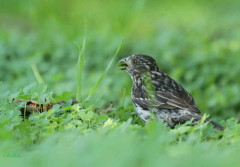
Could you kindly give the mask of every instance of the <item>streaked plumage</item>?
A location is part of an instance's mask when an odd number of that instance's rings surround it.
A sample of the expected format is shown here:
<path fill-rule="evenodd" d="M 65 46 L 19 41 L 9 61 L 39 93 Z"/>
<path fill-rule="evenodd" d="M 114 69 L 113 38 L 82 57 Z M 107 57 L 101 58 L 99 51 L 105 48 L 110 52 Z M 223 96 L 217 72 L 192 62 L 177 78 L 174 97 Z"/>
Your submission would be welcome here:
<path fill-rule="evenodd" d="M 160 70 L 157 65 L 155 60 L 151 56 L 144 55 L 138 54 L 140 55 L 133 55 L 126 58 L 120 60 L 120 65 L 122 70 L 126 70 L 130 75 L 133 81 L 132 94 L 132 100 L 137 112 L 141 119 L 145 122 L 149 119 L 151 111 L 155 115 L 158 120 L 162 120 L 169 126 L 173 128 L 175 125 L 184 123 L 189 120 L 201 120 L 201 113 L 196 105 L 192 96 L 179 84 L 174 80 Z M 216 129 L 223 130 L 224 128 L 213 121 L 207 120 L 213 124 Z"/>

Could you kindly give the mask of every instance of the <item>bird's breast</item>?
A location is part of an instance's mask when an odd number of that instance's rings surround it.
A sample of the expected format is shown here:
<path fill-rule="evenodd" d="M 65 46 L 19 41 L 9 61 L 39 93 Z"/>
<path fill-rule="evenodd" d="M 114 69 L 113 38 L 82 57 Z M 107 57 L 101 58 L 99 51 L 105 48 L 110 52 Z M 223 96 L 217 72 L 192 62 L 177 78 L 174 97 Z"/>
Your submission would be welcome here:
<path fill-rule="evenodd" d="M 147 122 L 148 118 L 149 120 L 150 115 L 150 111 L 147 110 L 142 108 L 142 107 L 137 104 L 134 104 L 135 108 L 136 111 L 140 118 L 145 122 Z"/>

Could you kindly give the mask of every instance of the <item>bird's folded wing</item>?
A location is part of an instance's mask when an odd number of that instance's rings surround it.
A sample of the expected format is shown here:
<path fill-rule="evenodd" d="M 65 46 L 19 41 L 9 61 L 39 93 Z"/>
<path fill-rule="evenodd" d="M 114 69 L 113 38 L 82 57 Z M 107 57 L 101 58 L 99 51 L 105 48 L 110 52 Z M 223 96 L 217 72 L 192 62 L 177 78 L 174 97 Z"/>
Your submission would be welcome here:
<path fill-rule="evenodd" d="M 156 107 L 161 108 L 166 108 L 171 109 L 176 108 L 181 109 L 185 109 L 193 112 L 200 113 L 200 112 L 196 105 L 195 104 L 194 100 L 192 96 L 186 92 L 169 92 L 157 91 L 157 93 L 154 98 L 151 99 L 151 103 Z"/>

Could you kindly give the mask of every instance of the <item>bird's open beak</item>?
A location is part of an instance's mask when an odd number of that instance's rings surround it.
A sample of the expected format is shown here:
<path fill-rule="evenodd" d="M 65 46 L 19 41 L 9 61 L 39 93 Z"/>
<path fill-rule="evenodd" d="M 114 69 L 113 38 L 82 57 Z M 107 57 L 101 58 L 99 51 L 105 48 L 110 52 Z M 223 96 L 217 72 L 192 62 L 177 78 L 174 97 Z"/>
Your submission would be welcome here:
<path fill-rule="evenodd" d="M 126 59 L 121 59 L 118 63 L 119 69 L 122 70 L 126 70 L 129 65 L 127 64 Z"/>

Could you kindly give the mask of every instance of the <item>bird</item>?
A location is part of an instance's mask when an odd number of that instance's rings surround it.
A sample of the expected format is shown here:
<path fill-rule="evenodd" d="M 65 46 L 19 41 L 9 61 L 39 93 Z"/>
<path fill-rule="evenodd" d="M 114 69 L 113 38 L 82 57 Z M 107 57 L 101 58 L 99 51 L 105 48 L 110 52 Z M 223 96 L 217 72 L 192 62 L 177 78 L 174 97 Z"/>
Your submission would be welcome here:
<path fill-rule="evenodd" d="M 171 128 L 175 128 L 176 125 L 186 123 L 187 121 L 191 121 L 195 123 L 202 118 L 201 112 L 197 106 L 194 99 L 190 93 L 186 90 L 176 81 L 169 76 L 161 70 L 159 68 L 154 58 L 150 56 L 143 54 L 135 54 L 121 59 L 118 63 L 120 70 L 125 70 L 129 74 L 133 81 L 131 93 L 132 102 L 138 115 L 143 121 L 143 122 L 147 123 L 151 115 L 153 114 L 157 121 L 162 121 Z M 206 123 L 207 122 L 211 123 L 215 129 L 223 131 L 224 127 L 217 123 L 209 119 L 206 119 Z"/>

